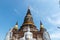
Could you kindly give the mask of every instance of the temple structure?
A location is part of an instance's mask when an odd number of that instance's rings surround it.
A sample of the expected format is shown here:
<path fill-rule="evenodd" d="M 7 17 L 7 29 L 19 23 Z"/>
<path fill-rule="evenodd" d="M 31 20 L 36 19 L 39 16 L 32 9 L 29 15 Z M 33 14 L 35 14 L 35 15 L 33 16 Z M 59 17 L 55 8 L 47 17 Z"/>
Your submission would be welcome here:
<path fill-rule="evenodd" d="M 15 26 L 12 28 L 11 29 L 7 34 L 5 40 L 50 40 L 50 38 L 49 34 L 45 28 L 44 27 L 41 21 L 40 22 L 40 30 L 38 30 L 33 21 L 33 19 L 29 8 L 27 12 L 27 13 L 24 19 L 24 21 L 22 25 L 22 27 L 21 25 L 19 29 L 18 26 L 18 22 L 16 22 Z"/>

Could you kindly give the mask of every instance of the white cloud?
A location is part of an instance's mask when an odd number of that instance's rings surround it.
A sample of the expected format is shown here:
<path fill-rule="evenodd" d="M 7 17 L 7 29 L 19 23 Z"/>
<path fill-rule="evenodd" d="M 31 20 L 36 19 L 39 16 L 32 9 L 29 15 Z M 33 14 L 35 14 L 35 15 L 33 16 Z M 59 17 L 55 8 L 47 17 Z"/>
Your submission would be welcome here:
<path fill-rule="evenodd" d="M 46 21 L 51 24 L 55 26 L 51 27 L 49 31 L 50 33 L 51 40 L 60 40 L 60 29 L 57 28 L 57 26 L 60 26 L 60 12 L 56 13 L 54 13 L 48 16 L 47 15 Z"/>
<path fill-rule="evenodd" d="M 49 17 L 48 15 L 47 20 L 47 21 L 52 24 L 55 25 L 60 25 L 60 12 L 55 14 L 54 14 Z"/>
<path fill-rule="evenodd" d="M 57 31 L 56 33 L 56 31 L 50 35 L 51 39 L 60 39 L 60 32 Z"/>
<path fill-rule="evenodd" d="M 60 29 L 53 27 L 48 30 L 50 35 L 51 40 L 60 40 Z"/>

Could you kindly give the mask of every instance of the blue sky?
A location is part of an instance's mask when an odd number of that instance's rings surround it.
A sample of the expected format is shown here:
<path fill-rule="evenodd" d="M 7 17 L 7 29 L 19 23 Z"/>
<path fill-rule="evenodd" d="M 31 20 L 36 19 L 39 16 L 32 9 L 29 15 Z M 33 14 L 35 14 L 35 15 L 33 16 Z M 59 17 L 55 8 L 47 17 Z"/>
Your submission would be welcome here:
<path fill-rule="evenodd" d="M 60 40 L 60 29 L 57 28 L 57 26 L 60 26 L 60 11 L 59 4 L 59 0 L 0 0 L 0 40 L 4 40 L 7 32 L 8 32 L 10 28 L 14 27 L 15 24 L 18 19 L 19 27 L 19 29 L 22 24 L 24 20 L 24 18 L 26 14 L 28 7 L 29 5 L 30 7 L 31 13 L 34 20 L 34 22 L 38 29 L 40 28 L 40 20 L 41 20 L 45 28 L 46 28 L 50 35 L 51 39 L 52 40 Z"/>

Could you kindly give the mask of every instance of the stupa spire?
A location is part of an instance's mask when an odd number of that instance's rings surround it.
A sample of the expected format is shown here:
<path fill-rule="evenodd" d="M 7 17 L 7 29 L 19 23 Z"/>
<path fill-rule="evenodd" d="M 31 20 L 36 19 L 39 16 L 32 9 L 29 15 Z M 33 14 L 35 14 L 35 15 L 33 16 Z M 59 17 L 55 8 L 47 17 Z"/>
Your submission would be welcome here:
<path fill-rule="evenodd" d="M 29 6 L 27 12 L 27 13 L 25 17 L 23 25 L 24 23 L 24 25 L 27 24 L 33 24 L 34 25 L 33 19 L 31 13 Z"/>

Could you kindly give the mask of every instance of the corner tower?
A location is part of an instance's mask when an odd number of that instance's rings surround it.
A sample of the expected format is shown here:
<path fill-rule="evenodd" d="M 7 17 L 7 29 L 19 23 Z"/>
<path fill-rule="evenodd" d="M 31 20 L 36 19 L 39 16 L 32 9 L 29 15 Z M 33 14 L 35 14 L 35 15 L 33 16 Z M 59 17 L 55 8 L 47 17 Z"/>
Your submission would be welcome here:
<path fill-rule="evenodd" d="M 51 40 L 49 34 L 45 28 L 44 27 L 41 21 L 40 22 L 40 32 L 42 40 Z"/>

